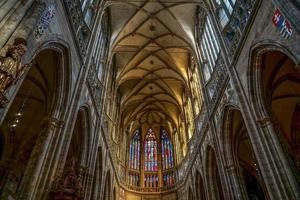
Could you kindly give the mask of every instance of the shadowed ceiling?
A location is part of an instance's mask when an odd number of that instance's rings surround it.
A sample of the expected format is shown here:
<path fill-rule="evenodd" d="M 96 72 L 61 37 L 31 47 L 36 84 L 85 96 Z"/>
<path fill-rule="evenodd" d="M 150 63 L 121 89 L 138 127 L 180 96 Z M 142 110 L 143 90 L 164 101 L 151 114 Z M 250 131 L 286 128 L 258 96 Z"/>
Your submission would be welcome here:
<path fill-rule="evenodd" d="M 137 121 L 140 123 L 162 123 L 167 122 L 171 123 L 174 127 L 178 127 L 181 122 L 183 115 L 184 93 L 188 93 L 188 71 L 195 46 L 194 33 L 194 20 L 196 11 L 197 1 L 185 1 L 171 0 L 165 1 L 112 1 L 110 8 L 110 13 L 112 32 L 111 49 L 112 47 L 117 71 L 117 82 L 119 91 L 121 95 L 121 111 L 123 122 L 125 126 L 129 123 Z"/>

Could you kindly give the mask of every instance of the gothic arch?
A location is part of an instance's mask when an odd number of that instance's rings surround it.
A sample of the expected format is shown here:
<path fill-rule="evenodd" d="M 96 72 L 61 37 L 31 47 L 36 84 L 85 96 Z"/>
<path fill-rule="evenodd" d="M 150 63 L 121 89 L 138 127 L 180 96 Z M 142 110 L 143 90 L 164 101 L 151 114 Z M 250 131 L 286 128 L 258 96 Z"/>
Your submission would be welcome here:
<path fill-rule="evenodd" d="M 68 51 L 64 45 L 54 42 L 49 42 L 42 45 L 25 63 L 31 62 L 33 64 L 26 73 L 23 79 L 13 89 L 13 95 L 10 97 L 12 102 L 7 109 L 6 115 L 2 119 L 1 129 L 6 139 L 3 143 L 11 145 L 6 145 L 5 154 L 0 162 L 2 166 L 2 173 L 7 173 L 6 165 L 13 165 L 18 166 L 18 170 L 10 169 L 11 173 L 15 173 L 18 178 L 16 179 L 17 189 L 11 193 L 17 192 L 22 196 L 22 192 L 26 190 L 32 192 L 35 188 L 27 188 L 35 183 L 46 177 L 37 177 L 32 174 L 39 173 L 47 167 L 45 163 L 39 169 L 34 166 L 43 160 L 50 161 L 45 158 L 54 152 L 49 152 L 49 146 L 54 137 L 58 137 L 60 133 L 50 134 L 48 132 L 57 132 L 61 131 L 60 126 L 65 116 L 69 94 L 70 78 L 70 71 Z M 13 160 L 17 163 L 12 164 L 7 160 Z M 12 155 L 16 159 L 11 159 Z M 24 165 L 22 168 L 20 163 Z"/>
<path fill-rule="evenodd" d="M 87 166 L 90 152 L 91 143 L 90 138 L 91 133 L 90 122 L 91 116 L 90 118 L 90 113 L 89 108 L 85 104 L 78 109 L 76 118 L 75 123 L 73 129 L 72 137 L 68 152 L 68 154 L 73 152 L 69 152 L 72 151 L 75 153 L 76 157 L 75 159 L 78 160 L 75 162 L 79 165 L 77 166 L 85 167 Z"/>
<path fill-rule="evenodd" d="M 81 165 L 86 166 L 88 165 L 90 152 L 91 150 L 91 142 L 92 144 L 91 137 L 91 124 L 90 124 L 92 117 L 91 119 L 91 115 L 89 107 L 86 104 L 79 109 L 78 115 L 79 113 L 81 116 L 81 120 L 83 132 L 84 133 L 80 133 L 83 135 L 83 147 L 81 155 Z"/>
<path fill-rule="evenodd" d="M 251 102 L 257 102 L 252 104 L 256 114 L 262 118 L 267 117 L 269 112 L 267 108 L 265 100 L 263 97 L 266 96 L 263 94 L 262 87 L 262 62 L 264 54 L 268 53 L 269 52 L 280 52 L 290 58 L 295 64 L 297 59 L 295 55 L 287 48 L 281 44 L 276 42 L 277 41 L 263 41 L 254 45 L 251 49 L 249 58 L 250 58 L 249 62 L 248 77 L 248 88 Z"/>
<path fill-rule="evenodd" d="M 297 109 L 300 102 L 300 79 L 299 66 L 295 63 L 296 56 L 283 46 L 279 44 L 275 43 L 275 45 L 265 44 L 258 46 L 252 51 L 249 72 L 249 88 L 251 100 L 255 113 L 261 124 L 271 123 L 273 129 L 270 132 L 278 137 L 281 145 L 285 151 L 291 164 L 292 168 L 297 167 L 299 172 L 300 166 L 300 147 L 299 149 L 300 142 L 299 137 L 295 137 L 295 131 L 300 130 L 295 119 L 298 119 Z"/>
<path fill-rule="evenodd" d="M 70 62 L 71 58 L 68 45 L 66 41 L 56 39 L 56 41 L 52 40 L 45 42 L 41 46 L 37 48 L 31 56 L 30 62 L 36 58 L 41 52 L 49 50 L 57 54 L 57 63 L 55 67 L 57 75 L 56 78 L 56 90 L 55 88 L 56 93 L 54 99 L 53 104 L 51 107 L 52 118 L 53 117 L 60 119 L 64 118 L 68 107 L 68 101 L 70 100 L 71 82 L 72 67 Z"/>
<path fill-rule="evenodd" d="M 226 105 L 223 111 L 223 114 L 221 118 L 222 123 L 220 123 L 220 136 L 221 146 L 223 150 L 225 158 L 229 165 L 234 163 L 235 161 L 235 157 L 232 155 L 235 155 L 236 152 L 234 150 L 233 145 L 232 147 L 233 141 L 231 140 L 235 139 L 232 137 L 232 133 L 230 131 L 232 119 L 232 110 L 237 109 L 239 109 L 237 107 L 230 105 Z"/>
<path fill-rule="evenodd" d="M 241 112 L 238 108 L 231 106 L 226 106 L 224 113 L 221 137 L 221 141 L 222 151 L 225 152 L 225 167 L 230 179 L 233 191 L 233 195 L 237 198 L 249 199 L 253 199 L 255 197 L 259 199 L 265 199 L 265 197 L 261 181 L 258 173 L 258 169 L 254 155 L 251 141 L 243 118 Z"/>
<path fill-rule="evenodd" d="M 50 199 L 67 198 L 73 197 L 80 198 L 86 193 L 87 189 L 86 174 L 86 170 L 88 166 L 90 151 L 90 138 L 91 130 L 89 122 L 91 118 L 89 113 L 89 108 L 86 106 L 82 106 L 78 109 L 75 122 L 70 139 L 70 142 L 67 148 L 66 154 L 66 158 L 65 163 L 63 167 L 63 172 L 59 187 L 61 189 L 54 190 L 50 195 Z M 68 192 L 60 192 L 60 190 L 70 191 Z"/>
<path fill-rule="evenodd" d="M 215 150 L 210 146 L 208 146 L 206 150 L 205 161 L 206 186 L 207 185 L 211 186 L 207 188 L 207 199 L 219 199 L 223 200 L 225 199 L 224 197 L 219 170 L 218 164 L 216 159 Z"/>

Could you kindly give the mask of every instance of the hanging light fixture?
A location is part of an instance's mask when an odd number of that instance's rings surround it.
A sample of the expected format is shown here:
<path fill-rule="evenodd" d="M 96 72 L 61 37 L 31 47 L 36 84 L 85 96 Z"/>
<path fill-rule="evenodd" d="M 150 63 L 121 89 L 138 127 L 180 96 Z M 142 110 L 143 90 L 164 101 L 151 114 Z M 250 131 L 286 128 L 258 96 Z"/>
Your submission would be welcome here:
<path fill-rule="evenodd" d="M 15 138 L 16 130 L 17 127 L 20 122 L 23 115 L 26 107 L 26 102 L 27 104 L 30 95 L 32 91 L 33 85 L 33 83 L 31 83 L 21 104 L 21 105 L 17 111 L 13 116 L 13 119 L 10 124 L 9 129 L 9 139 L 11 144 L 15 142 Z M 31 66 L 33 66 L 32 64 Z"/>

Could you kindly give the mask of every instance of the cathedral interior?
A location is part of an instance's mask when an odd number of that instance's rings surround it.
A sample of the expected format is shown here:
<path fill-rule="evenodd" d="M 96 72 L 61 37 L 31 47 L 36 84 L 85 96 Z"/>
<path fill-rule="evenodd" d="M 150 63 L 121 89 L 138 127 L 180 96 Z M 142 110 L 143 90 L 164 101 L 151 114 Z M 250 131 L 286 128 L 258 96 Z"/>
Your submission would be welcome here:
<path fill-rule="evenodd" d="M 7 200 L 300 200 L 300 0 L 0 0 L 0 200 Z"/>

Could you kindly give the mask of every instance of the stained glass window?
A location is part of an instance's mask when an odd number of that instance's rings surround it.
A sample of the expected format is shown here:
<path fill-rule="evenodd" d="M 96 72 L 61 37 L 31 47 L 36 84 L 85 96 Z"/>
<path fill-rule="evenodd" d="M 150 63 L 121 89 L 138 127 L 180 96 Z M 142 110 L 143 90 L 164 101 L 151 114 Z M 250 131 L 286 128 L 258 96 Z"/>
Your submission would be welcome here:
<path fill-rule="evenodd" d="M 170 186 L 174 184 L 176 180 L 176 172 L 171 168 L 174 168 L 174 147 L 169 135 L 166 130 L 162 129 L 158 139 L 154 131 L 150 128 L 146 133 L 143 143 L 141 143 L 142 134 L 139 129 L 135 131 L 130 141 L 129 156 L 128 167 L 129 165 L 128 178 L 128 183 L 133 186 L 142 186 L 146 188 L 155 188 L 163 186 Z M 163 172 L 162 173 L 162 186 L 160 183 L 159 171 Z M 142 157 L 144 159 L 142 163 L 141 162 Z M 161 164 L 157 163 L 161 160 Z M 140 150 L 142 153 L 141 155 Z"/>
<path fill-rule="evenodd" d="M 165 170 L 174 167 L 173 147 L 172 143 L 169 137 L 167 132 L 164 130 L 163 129 L 161 135 L 162 153 L 162 164 L 163 170 Z"/>
<path fill-rule="evenodd" d="M 147 134 L 145 138 L 144 149 L 144 161 L 145 159 L 144 166 L 144 170 L 147 171 L 157 171 L 158 169 L 157 146 L 157 141 L 155 135 L 155 134 L 152 129 L 149 129 Z"/>
<path fill-rule="evenodd" d="M 129 157 L 129 167 L 133 169 L 139 170 L 140 168 L 140 135 L 140 131 L 138 130 L 136 130 L 131 140 L 130 146 Z"/>

